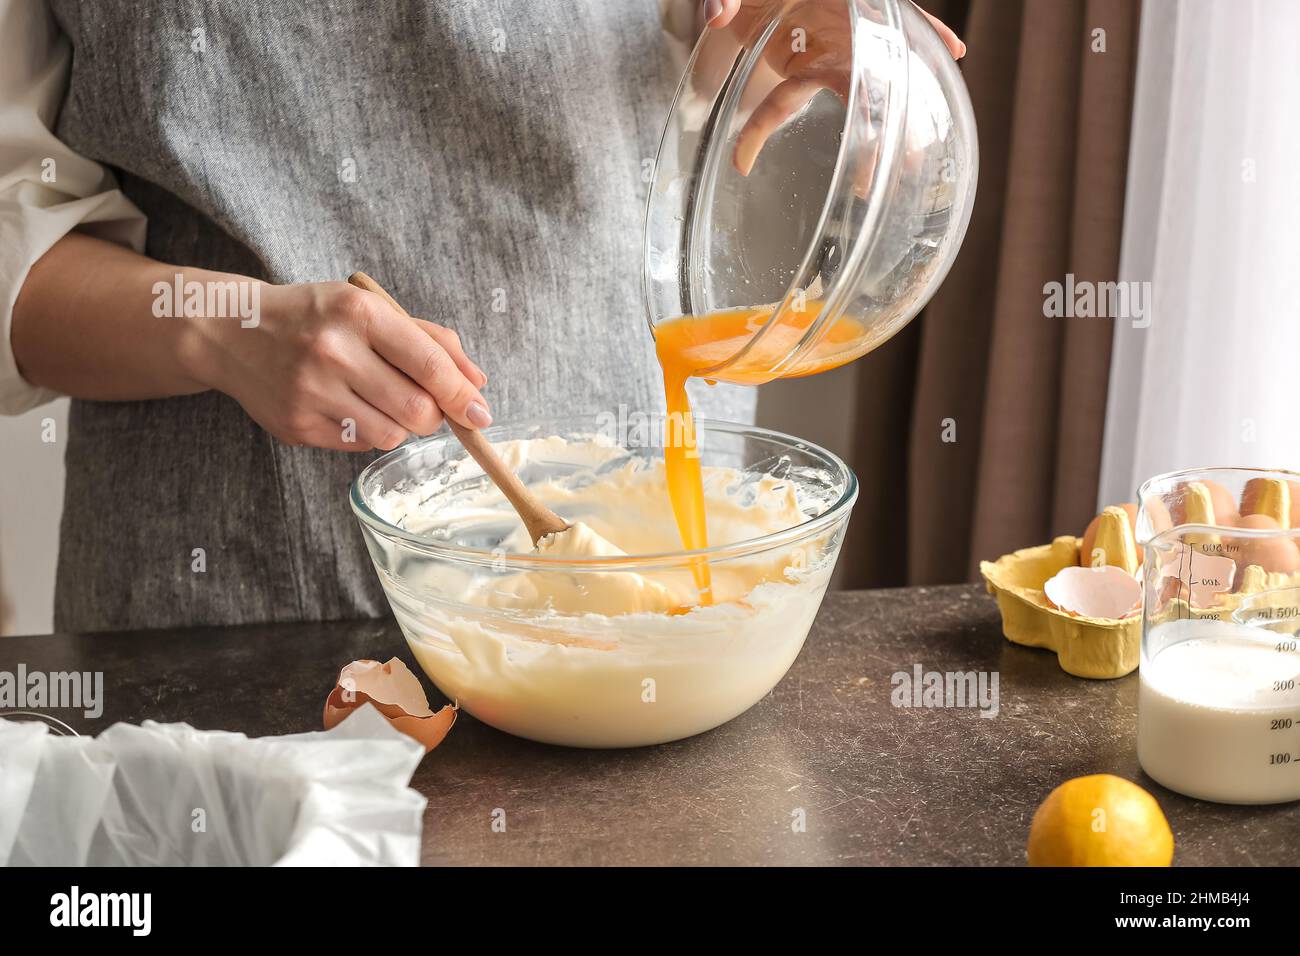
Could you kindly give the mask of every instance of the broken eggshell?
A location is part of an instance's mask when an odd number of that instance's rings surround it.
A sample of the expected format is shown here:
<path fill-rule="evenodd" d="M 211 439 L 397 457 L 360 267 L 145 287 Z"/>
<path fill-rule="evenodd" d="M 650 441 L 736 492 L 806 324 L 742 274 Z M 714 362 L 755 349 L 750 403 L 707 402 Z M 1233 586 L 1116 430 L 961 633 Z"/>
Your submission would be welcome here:
<path fill-rule="evenodd" d="M 1084 617 L 1096 619 L 1120 619 L 1135 611 L 1140 605 L 1142 597 L 1141 584 L 1132 574 L 1118 567 L 1106 565 L 1097 567 L 1066 567 L 1044 583 L 1043 593 L 1051 604 L 1061 610 Z"/>
<path fill-rule="evenodd" d="M 457 710 L 456 705 L 448 704 L 435 713 L 431 709 L 419 680 L 400 659 L 394 657 L 384 664 L 373 660 L 355 661 L 344 666 L 324 706 L 324 729 L 331 729 L 364 703 L 369 702 L 399 731 L 414 739 L 425 747 L 426 753 L 436 747 L 445 737 L 455 722 Z"/>
<path fill-rule="evenodd" d="M 1198 609 L 1212 608 L 1220 604 L 1222 595 L 1231 591 L 1237 576 L 1237 563 L 1232 557 L 1201 551 L 1189 545 L 1184 544 L 1161 552 L 1155 570 L 1156 583 L 1159 589 L 1162 602 L 1176 599 Z M 1190 573 L 1194 565 L 1195 573 Z"/>

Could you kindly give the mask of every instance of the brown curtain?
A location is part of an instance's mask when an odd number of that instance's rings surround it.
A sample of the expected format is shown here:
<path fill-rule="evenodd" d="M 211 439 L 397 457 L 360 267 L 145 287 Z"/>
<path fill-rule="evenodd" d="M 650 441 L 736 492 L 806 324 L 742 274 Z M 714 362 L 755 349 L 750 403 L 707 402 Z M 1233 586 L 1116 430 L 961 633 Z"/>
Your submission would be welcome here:
<path fill-rule="evenodd" d="M 974 578 L 980 560 L 1081 530 L 1095 512 L 1112 336 L 1110 319 L 1044 317 L 1044 285 L 1073 273 L 1077 280 L 1114 281 L 1119 256 L 1139 7 L 1138 0 L 928 0 L 921 5 L 954 27 L 969 46 L 961 65 L 977 118 L 981 166 L 974 214 L 961 252 L 938 295 L 904 333 L 860 362 L 854 465 L 863 484 L 842 563 L 847 588 L 955 582 Z"/>

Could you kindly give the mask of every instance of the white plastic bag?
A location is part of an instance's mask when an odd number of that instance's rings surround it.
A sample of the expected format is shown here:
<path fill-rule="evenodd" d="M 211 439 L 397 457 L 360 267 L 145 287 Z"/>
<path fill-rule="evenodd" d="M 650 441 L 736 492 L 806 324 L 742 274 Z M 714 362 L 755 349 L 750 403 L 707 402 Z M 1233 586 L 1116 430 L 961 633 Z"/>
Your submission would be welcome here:
<path fill-rule="evenodd" d="M 199 731 L 185 724 L 115 724 L 96 738 L 52 736 L 44 724 L 0 720 L 0 865 L 165 865 L 418 865 L 421 819 L 427 801 L 407 786 L 425 748 L 396 730 L 370 705 L 364 705 L 331 731 L 259 739 L 221 731 Z"/>

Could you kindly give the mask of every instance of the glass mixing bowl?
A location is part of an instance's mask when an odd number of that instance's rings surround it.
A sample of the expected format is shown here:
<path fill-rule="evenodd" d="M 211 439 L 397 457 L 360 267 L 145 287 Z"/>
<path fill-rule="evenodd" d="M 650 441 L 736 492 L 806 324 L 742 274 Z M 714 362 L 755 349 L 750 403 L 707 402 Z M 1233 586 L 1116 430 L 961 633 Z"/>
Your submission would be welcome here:
<path fill-rule="evenodd" d="M 678 540 L 665 491 L 661 492 L 664 418 L 634 414 L 572 417 L 539 424 L 492 427 L 485 432 L 529 486 L 568 520 L 586 523 L 617 542 L 618 522 L 637 521 L 637 536 L 654 550 L 614 557 L 571 559 L 533 553 L 517 518 L 453 436 L 418 439 L 378 458 L 356 478 L 350 497 L 383 588 L 415 658 L 440 690 L 477 718 L 508 733 L 548 743 L 588 747 L 638 746 L 666 742 L 709 730 L 743 713 L 772 689 L 798 655 L 827 588 L 857 492 L 857 480 L 843 460 L 812 444 L 761 428 L 702 421 L 696 424 L 711 506 L 711 547 L 693 553 L 652 544 Z M 673 595 L 693 593 L 693 568 L 707 560 L 718 601 L 708 608 L 676 605 Z M 752 514 L 767 532 L 748 538 L 729 516 Z M 621 490 L 613 496 L 592 493 L 612 481 Z"/>
<path fill-rule="evenodd" d="M 661 338 L 663 324 L 682 317 L 724 314 L 726 321 L 675 326 L 673 340 L 693 339 L 703 377 L 751 384 L 818 371 L 853 360 L 883 343 L 916 316 L 947 274 L 969 223 L 977 179 L 977 137 L 970 99 L 959 71 L 936 31 L 908 0 L 770 0 L 746 3 L 729 27 L 705 30 L 691 56 L 667 121 L 650 179 L 643 244 L 645 298 L 651 330 Z"/>

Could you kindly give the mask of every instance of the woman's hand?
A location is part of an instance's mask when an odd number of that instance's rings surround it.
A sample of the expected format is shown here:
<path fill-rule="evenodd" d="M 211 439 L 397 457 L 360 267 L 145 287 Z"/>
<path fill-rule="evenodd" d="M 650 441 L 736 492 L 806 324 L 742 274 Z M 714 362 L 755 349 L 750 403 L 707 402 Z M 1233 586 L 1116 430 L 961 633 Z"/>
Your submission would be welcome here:
<path fill-rule="evenodd" d="M 199 330 L 204 344 L 196 350 L 195 374 L 202 382 L 235 398 L 255 421 L 283 442 L 341 450 L 392 449 L 413 433 L 424 436 L 438 430 L 446 415 L 462 425 L 479 429 L 492 423 L 487 404 L 479 391 L 487 377 L 466 355 L 454 330 L 401 315 L 378 296 L 340 281 L 284 286 L 261 285 L 259 321 L 251 327 L 227 320 L 206 320 Z"/>
<path fill-rule="evenodd" d="M 848 10 L 840 0 L 805 0 L 782 9 L 783 25 L 799 42 L 769 42 L 763 49 L 763 63 L 769 71 L 770 80 L 755 73 L 750 84 L 760 90 L 761 99 L 752 110 L 735 143 L 733 166 L 743 175 L 748 175 L 768 139 L 824 89 L 832 90 L 843 102 L 848 100 L 852 51 Z M 706 25 L 713 29 L 729 28 L 742 42 L 753 33 L 760 17 L 772 10 L 770 0 L 707 0 L 703 6 Z M 947 25 L 917 7 L 933 26 L 955 60 L 965 55 L 966 46 Z"/>
<path fill-rule="evenodd" d="M 277 287 L 242 276 L 163 264 L 113 243 L 75 232 L 61 239 L 33 266 L 14 306 L 11 340 L 19 372 L 30 382 L 74 397 L 104 401 L 126 401 L 170 397 L 217 389 L 235 398 L 258 424 L 284 442 L 351 451 L 396 447 L 411 433 L 429 434 L 441 426 L 444 414 L 468 427 L 486 427 L 492 419 L 480 392 L 487 377 L 465 354 L 454 331 L 402 315 L 376 295 L 339 281 Z M 227 290 L 239 305 L 239 316 L 210 299 L 194 312 L 214 308 L 218 315 L 192 314 L 187 292 L 174 292 L 177 282 L 200 291 Z"/>
<path fill-rule="evenodd" d="M 731 23 L 743 6 L 759 6 L 747 0 L 707 0 L 703 3 L 705 24 L 713 28 L 722 28 Z M 966 54 L 966 46 L 953 30 L 937 18 L 917 6 L 917 8 L 933 26 L 955 59 L 961 59 Z"/>

